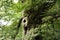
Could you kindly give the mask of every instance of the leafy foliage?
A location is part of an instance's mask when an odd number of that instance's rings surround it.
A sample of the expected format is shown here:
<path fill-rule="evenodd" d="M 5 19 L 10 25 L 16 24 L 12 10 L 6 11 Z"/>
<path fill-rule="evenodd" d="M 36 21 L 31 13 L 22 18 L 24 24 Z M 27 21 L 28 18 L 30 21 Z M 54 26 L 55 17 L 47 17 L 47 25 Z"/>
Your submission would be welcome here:
<path fill-rule="evenodd" d="M 31 18 L 32 18 L 37 15 L 34 15 L 34 10 L 36 14 L 36 12 L 39 12 L 40 13 L 42 9 L 44 7 L 44 5 L 43 6 L 41 6 L 45 2 L 49 0 L 25 0 L 26 1 L 18 0 L 18 2 L 17 3 L 14 3 L 14 0 L 0 0 L 0 40 L 23 40 L 21 39 L 23 35 L 22 35 L 23 28 L 21 24 L 19 30 L 17 29 L 17 25 L 18 25 L 19 21 L 23 17 L 23 12 L 25 10 L 27 12 L 27 14 L 33 14 L 33 16 Z M 48 10 L 43 15 L 42 14 L 38 14 L 44 16 L 41 20 L 42 20 L 42 23 L 38 25 L 38 28 L 33 29 L 33 28 L 28 32 L 28 34 L 26 35 L 24 40 L 28 40 L 29 39 L 29 40 L 36 40 L 38 38 L 36 36 L 39 35 L 41 38 L 40 39 L 42 40 L 60 40 L 60 0 L 57 0 L 54 6 Z M 34 21 L 35 23 L 36 21 L 33 20 L 33 21 L 30 22 L 33 22 Z M 30 8 L 32 11 L 30 11 Z M 15 33 L 18 32 L 18 34 Z M 37 7 L 39 6 L 40 8 Z M 44 11 L 46 11 L 43 9 Z M 28 12 L 29 10 L 30 12 Z M 26 13 L 24 15 L 26 15 Z M 37 19 L 39 19 L 36 17 Z M 38 9 L 40 9 L 38 10 Z M 47 7 L 48 8 L 48 7 Z M 38 10 L 38 11 L 37 10 Z M 40 11 L 39 11 L 40 10 Z M 43 12 L 43 11 L 42 12 Z M 30 12 L 31 12 L 31 13 Z M 33 12 L 33 13 L 32 13 Z M 37 16 L 38 16 L 38 15 Z M 38 21 L 37 21 L 38 22 Z M 17 30 L 18 30 L 18 31 Z M 42 38 L 42 39 L 41 39 Z"/>

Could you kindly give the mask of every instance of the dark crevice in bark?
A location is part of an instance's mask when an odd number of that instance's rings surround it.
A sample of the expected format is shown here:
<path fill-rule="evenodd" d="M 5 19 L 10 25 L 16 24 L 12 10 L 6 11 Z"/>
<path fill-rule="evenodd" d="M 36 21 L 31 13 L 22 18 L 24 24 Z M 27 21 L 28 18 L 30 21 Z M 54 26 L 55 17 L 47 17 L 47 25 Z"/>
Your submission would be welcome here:
<path fill-rule="evenodd" d="M 16 29 L 16 33 L 13 37 L 12 36 L 13 40 L 15 40 L 16 37 L 19 32 L 19 30 L 21 23 L 22 19 L 23 18 L 19 19 L 19 22 Z"/>
<path fill-rule="evenodd" d="M 38 40 L 42 40 L 44 38 L 40 35 L 37 36 L 33 39 Z"/>

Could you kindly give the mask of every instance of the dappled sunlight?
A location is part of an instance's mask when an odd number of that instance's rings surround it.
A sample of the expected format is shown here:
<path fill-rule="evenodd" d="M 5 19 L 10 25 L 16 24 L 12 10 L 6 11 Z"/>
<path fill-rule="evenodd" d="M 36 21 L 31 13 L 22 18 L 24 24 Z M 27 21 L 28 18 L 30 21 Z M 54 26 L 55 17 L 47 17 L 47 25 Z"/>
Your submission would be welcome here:
<path fill-rule="evenodd" d="M 19 0 L 13 0 L 13 3 L 18 3 Z"/>
<path fill-rule="evenodd" d="M 10 21 L 0 20 L 0 25 L 2 26 L 6 25 L 7 26 L 11 25 L 12 22 Z"/>

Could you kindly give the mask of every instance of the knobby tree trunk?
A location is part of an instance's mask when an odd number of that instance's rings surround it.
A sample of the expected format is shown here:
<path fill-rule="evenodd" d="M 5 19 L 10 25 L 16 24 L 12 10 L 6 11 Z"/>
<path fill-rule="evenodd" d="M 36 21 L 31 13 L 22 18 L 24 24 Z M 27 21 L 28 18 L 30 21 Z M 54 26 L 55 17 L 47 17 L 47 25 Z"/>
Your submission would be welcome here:
<path fill-rule="evenodd" d="M 35 5 L 35 7 L 32 6 L 29 10 L 25 10 L 23 13 L 23 16 L 21 21 L 23 22 L 21 23 L 23 28 L 23 34 L 22 32 L 23 35 L 22 40 L 43 40 L 43 36 L 40 34 L 42 34 L 41 31 L 41 27 L 42 23 L 44 23 L 42 19 L 42 18 L 46 17 L 44 15 L 48 10 L 52 8 L 52 7 L 56 2 L 56 0 L 52 0 L 52 1 L 53 2 L 49 1 L 43 3 L 43 1 L 41 5 Z M 36 11 L 35 8 L 38 8 Z M 50 14 L 50 16 L 51 16 L 51 15 Z M 20 23 L 19 24 L 20 26 Z M 19 26 L 18 27 L 19 29 Z"/>
<path fill-rule="evenodd" d="M 23 14 L 24 16 L 22 20 L 22 24 L 24 29 L 23 32 L 24 30 L 23 34 L 24 32 L 23 36 L 23 39 L 21 40 L 42 40 L 43 38 L 43 36 L 41 34 L 41 28 L 42 22 L 43 24 L 42 18 L 46 16 L 43 16 L 45 13 L 46 12 L 51 8 L 52 8 L 52 7 L 56 2 L 56 0 L 51 1 L 53 2 L 50 1 L 42 3 L 42 5 L 38 5 L 38 10 L 35 11 L 34 8 L 29 9 L 26 13 L 26 10 L 24 13 L 26 14 Z M 39 25 L 40 25 L 40 26 L 39 27 Z"/>

